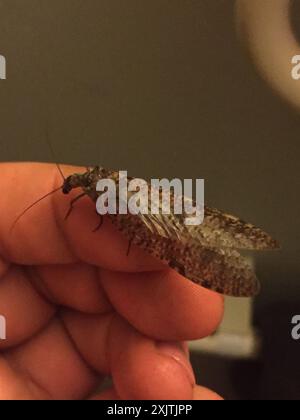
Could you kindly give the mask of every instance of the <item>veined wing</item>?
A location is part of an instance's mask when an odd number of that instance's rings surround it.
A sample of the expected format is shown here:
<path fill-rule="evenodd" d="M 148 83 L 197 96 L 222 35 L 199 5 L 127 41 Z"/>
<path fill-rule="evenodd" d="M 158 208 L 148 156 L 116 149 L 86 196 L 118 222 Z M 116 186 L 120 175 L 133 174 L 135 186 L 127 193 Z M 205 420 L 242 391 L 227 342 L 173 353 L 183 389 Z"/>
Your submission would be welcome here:
<path fill-rule="evenodd" d="M 145 224 L 152 233 L 167 238 L 171 238 L 185 244 L 187 243 L 194 242 L 199 245 L 207 247 L 228 248 L 256 250 L 269 250 L 279 248 L 278 243 L 268 234 L 259 228 L 251 224 L 245 222 L 238 218 L 215 209 L 211 208 L 205 206 L 203 223 L 199 225 L 189 225 L 185 224 L 186 219 L 194 215 L 185 214 L 174 214 L 174 198 L 172 195 L 171 204 L 171 214 L 163 214 L 161 204 L 159 214 L 151 214 L 151 209 L 149 205 L 148 214 L 139 214 L 137 215 Z M 190 200 L 186 197 L 185 200 Z"/>
<path fill-rule="evenodd" d="M 175 239 L 161 235 L 154 234 L 140 218 L 132 214 L 122 215 L 109 216 L 113 223 L 124 235 L 131 243 L 140 247 L 153 256 L 167 262 L 170 266 L 195 283 L 214 291 L 231 296 L 244 297 L 248 297 L 256 295 L 259 291 L 260 287 L 254 272 L 246 260 L 236 251 L 230 248 L 224 249 L 209 247 L 204 247 L 194 242 L 182 243 Z"/>
<path fill-rule="evenodd" d="M 234 250 L 229 248 L 225 249 L 213 248 L 208 248 L 191 246 L 186 248 L 186 253 L 184 259 L 180 255 L 177 260 L 181 263 L 188 260 L 188 264 L 185 264 L 185 276 L 193 282 L 216 292 L 230 296 L 239 297 L 252 297 L 257 295 L 260 290 L 260 284 L 251 266 L 244 257 Z"/>
<path fill-rule="evenodd" d="M 141 220 L 152 234 L 177 241 L 182 244 L 188 244 L 192 242 L 204 247 L 258 250 L 269 250 L 279 248 L 278 243 L 268 234 L 259 228 L 251 224 L 245 222 L 238 218 L 215 209 L 207 207 L 204 208 L 204 220 L 202 224 L 198 225 L 189 225 L 185 224 L 186 219 L 194 215 L 185 213 L 183 208 L 183 214 L 175 214 L 174 210 L 176 202 L 180 201 L 183 205 L 183 197 L 177 197 L 170 191 L 170 208 L 171 212 L 168 214 L 163 214 L 164 198 L 159 190 L 160 201 L 158 214 L 153 214 L 151 206 L 151 186 L 149 183 L 148 188 L 148 214 L 140 214 L 134 215 Z M 191 207 L 195 208 L 195 202 L 190 198 L 184 197 L 185 202 L 190 203 Z M 113 172 L 109 175 L 116 180 L 118 174 Z M 128 177 L 128 182 L 134 178 Z M 130 192 L 128 198 L 134 194 Z"/>

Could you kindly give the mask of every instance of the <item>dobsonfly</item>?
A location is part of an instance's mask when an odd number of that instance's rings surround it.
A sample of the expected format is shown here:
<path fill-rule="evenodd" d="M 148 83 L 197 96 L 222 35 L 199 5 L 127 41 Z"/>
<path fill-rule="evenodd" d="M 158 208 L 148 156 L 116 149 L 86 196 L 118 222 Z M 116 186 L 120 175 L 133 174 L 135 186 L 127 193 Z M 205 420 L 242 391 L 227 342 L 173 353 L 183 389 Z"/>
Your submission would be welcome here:
<path fill-rule="evenodd" d="M 203 223 L 197 226 L 188 226 L 183 223 L 184 214 L 178 215 L 173 212 L 169 214 L 163 214 L 160 207 L 160 214 L 152 215 L 150 211 L 147 215 L 143 214 L 107 214 L 113 225 L 128 239 L 129 244 L 128 253 L 132 244 L 136 245 L 151 255 L 165 262 L 183 276 L 197 284 L 203 287 L 226 295 L 238 297 L 251 297 L 257 295 L 260 290 L 260 284 L 253 269 L 244 257 L 240 254 L 239 250 L 272 250 L 280 248 L 278 243 L 262 230 L 233 216 L 205 206 Z M 71 203 L 67 218 L 71 213 L 75 204 L 81 197 L 88 196 L 96 203 L 101 193 L 96 190 L 97 182 L 102 179 L 112 179 L 116 184 L 118 193 L 119 172 L 104 169 L 99 166 L 87 168 L 86 172 L 81 174 L 74 174 L 65 178 L 61 189 L 66 196 L 74 189 L 82 189 L 81 193 Z M 171 192 L 171 199 L 174 203 L 175 198 Z M 27 208 L 17 220 L 25 213 Z M 59 171 L 63 175 L 58 164 Z"/>
<path fill-rule="evenodd" d="M 148 214 L 107 214 L 111 221 L 116 227 L 128 240 L 130 245 L 137 245 L 153 256 L 164 261 L 186 278 L 204 287 L 222 294 L 240 297 L 249 297 L 257 295 L 260 289 L 260 284 L 248 261 L 239 254 L 238 249 L 251 250 L 270 250 L 279 248 L 278 243 L 262 230 L 235 217 L 222 212 L 205 206 L 204 222 L 198 226 L 188 226 L 183 223 L 184 215 L 178 215 L 172 212 L 168 215 L 164 214 L 152 215 L 149 208 Z M 96 202 L 100 193 L 96 191 L 96 185 L 100 179 L 113 179 L 118 187 L 119 173 L 96 166 L 81 174 L 74 174 L 65 179 L 62 189 L 64 194 L 69 194 L 73 189 L 82 188 L 82 193 L 71 203 L 69 215 L 76 200 L 86 195 Z"/>

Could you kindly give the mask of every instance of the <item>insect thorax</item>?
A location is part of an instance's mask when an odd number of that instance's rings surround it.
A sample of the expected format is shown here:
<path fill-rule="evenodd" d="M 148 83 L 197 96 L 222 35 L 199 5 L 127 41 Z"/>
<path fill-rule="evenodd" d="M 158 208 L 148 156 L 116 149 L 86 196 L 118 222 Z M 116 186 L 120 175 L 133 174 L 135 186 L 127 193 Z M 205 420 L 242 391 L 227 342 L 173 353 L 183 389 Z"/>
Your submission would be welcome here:
<path fill-rule="evenodd" d="M 81 188 L 88 193 L 93 190 L 95 190 L 97 182 L 101 179 L 109 176 L 109 172 L 99 166 L 88 169 L 85 173 L 79 174 L 74 174 L 68 177 L 64 182 L 62 190 L 64 194 L 69 194 L 72 190 L 77 188 Z"/>

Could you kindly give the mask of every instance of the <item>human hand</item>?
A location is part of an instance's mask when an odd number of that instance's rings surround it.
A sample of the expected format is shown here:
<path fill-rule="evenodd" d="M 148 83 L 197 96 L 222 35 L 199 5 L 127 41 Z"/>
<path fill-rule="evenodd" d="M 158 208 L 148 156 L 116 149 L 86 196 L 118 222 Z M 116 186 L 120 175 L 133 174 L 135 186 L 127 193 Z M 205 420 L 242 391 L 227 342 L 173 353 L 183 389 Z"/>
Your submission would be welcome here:
<path fill-rule="evenodd" d="M 11 232 L 11 226 L 23 209 L 62 183 L 57 170 L 53 165 L 39 164 L 0 164 L 0 192 L 0 315 L 4 315 L 7 321 L 7 339 L 0 342 L 0 399 L 193 399 L 220 399 L 215 393 L 196 385 L 184 341 L 209 336 L 217 327 L 223 315 L 223 298 L 219 295 L 193 284 L 134 246 L 127 257 L 128 242 L 106 219 L 99 232 L 92 233 L 99 221 L 95 209 L 95 205 L 88 197 L 79 201 L 68 220 L 63 220 L 71 201 L 59 192 L 39 203 L 23 216 Z M 112 375 L 113 388 L 102 392 L 95 392 L 100 380 L 107 375 Z M 83 169 L 64 167 L 66 175 Z"/>

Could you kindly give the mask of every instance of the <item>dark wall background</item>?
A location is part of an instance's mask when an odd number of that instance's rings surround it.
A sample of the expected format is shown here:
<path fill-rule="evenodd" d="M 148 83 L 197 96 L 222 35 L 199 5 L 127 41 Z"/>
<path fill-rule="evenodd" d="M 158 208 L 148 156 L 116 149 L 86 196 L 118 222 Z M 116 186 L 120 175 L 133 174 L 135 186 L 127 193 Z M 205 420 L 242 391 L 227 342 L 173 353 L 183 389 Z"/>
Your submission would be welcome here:
<path fill-rule="evenodd" d="M 300 201 L 299 197 L 300 117 L 275 96 L 258 76 L 236 37 L 233 0 L 126 0 L 1 0 L 0 5 L 0 51 L 7 59 L 7 80 L 0 82 L 0 160 L 53 160 L 45 139 L 48 128 L 52 144 L 59 161 L 80 164 L 96 164 L 119 169 L 128 169 L 132 175 L 144 177 L 158 176 L 206 179 L 206 202 L 239 215 L 265 228 L 281 242 L 283 251 L 258 257 L 258 271 L 264 286 L 256 305 L 256 318 L 259 323 L 266 312 L 271 318 L 270 306 L 284 300 L 288 303 L 299 300 L 299 227 Z"/>

